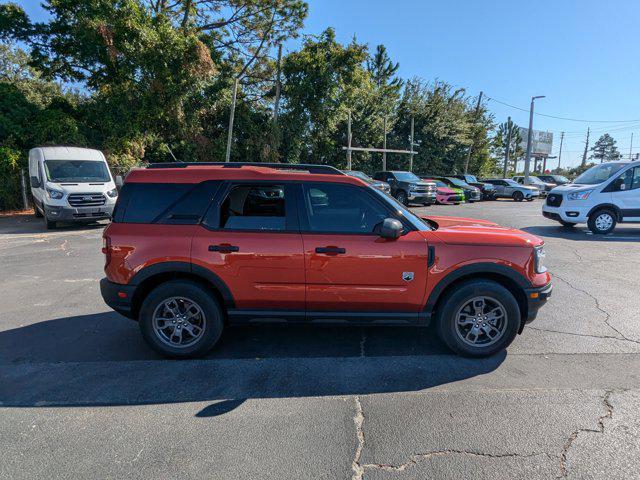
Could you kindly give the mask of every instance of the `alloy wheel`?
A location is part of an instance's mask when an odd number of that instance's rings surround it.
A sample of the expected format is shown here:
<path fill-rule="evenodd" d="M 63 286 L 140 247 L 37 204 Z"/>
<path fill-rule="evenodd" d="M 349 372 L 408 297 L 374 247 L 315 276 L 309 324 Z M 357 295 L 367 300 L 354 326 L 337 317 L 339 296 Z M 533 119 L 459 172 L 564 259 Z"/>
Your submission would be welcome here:
<path fill-rule="evenodd" d="M 456 314 L 456 333 L 461 340 L 466 344 L 475 347 L 485 347 L 494 344 L 502 337 L 506 330 L 508 319 L 505 307 L 497 300 L 493 298 L 485 296 L 479 296 L 471 299 L 463 304 Z"/>
<path fill-rule="evenodd" d="M 193 345 L 203 336 L 206 326 L 206 319 L 203 310 L 197 303 L 190 299 L 183 297 L 171 297 L 159 304 L 154 311 L 152 324 L 155 335 L 165 344 L 175 348 L 186 348 Z"/>

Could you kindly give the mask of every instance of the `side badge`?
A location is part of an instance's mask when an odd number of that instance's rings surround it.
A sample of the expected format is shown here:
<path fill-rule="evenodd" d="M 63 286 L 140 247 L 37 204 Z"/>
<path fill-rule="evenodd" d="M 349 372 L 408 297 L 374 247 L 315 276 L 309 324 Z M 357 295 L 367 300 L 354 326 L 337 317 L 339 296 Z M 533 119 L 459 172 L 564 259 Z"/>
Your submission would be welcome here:
<path fill-rule="evenodd" d="M 402 275 L 402 279 L 407 282 L 409 282 L 413 280 L 414 278 L 414 272 L 403 272 Z"/>

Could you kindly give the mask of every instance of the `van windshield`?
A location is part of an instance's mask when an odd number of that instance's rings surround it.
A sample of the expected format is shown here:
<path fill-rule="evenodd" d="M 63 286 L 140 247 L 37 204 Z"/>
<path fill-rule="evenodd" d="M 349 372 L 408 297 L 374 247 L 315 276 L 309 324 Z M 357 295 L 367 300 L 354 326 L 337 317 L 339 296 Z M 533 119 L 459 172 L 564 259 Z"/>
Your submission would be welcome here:
<path fill-rule="evenodd" d="M 613 176 L 617 172 L 627 164 L 625 163 L 605 163 L 590 168 L 575 179 L 573 183 L 578 184 L 594 185 L 602 183 Z"/>
<path fill-rule="evenodd" d="M 46 160 L 44 163 L 47 180 L 58 183 L 65 182 L 107 182 L 111 180 L 109 172 L 105 163 L 100 161 L 74 160 Z"/>

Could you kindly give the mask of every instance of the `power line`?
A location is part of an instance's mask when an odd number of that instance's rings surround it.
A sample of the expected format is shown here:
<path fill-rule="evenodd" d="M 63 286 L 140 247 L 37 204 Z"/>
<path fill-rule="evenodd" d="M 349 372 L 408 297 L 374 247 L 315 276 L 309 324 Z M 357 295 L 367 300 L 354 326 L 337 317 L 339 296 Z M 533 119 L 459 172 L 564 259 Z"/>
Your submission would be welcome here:
<path fill-rule="evenodd" d="M 534 115 L 557 119 L 561 120 L 578 122 L 589 123 L 625 123 L 640 122 L 640 119 L 622 120 L 593 120 L 579 119 L 546 114 L 535 112 L 534 111 Z M 492 97 L 486 96 L 486 99 L 520 111 L 526 112 L 530 111 L 528 109 L 522 108 L 496 99 Z"/>

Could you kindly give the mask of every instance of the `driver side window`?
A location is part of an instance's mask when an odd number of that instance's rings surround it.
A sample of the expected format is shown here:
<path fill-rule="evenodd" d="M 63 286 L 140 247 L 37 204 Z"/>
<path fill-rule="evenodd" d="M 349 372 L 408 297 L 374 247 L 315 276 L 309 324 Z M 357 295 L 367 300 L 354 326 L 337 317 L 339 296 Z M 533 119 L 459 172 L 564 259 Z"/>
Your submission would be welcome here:
<path fill-rule="evenodd" d="M 308 228 L 309 232 L 326 233 L 355 233 L 366 234 L 373 233 L 375 227 L 390 215 L 381 204 L 365 192 L 364 189 L 349 185 L 325 183 L 315 183 L 313 184 L 303 184 L 303 197 L 308 220 Z"/>

